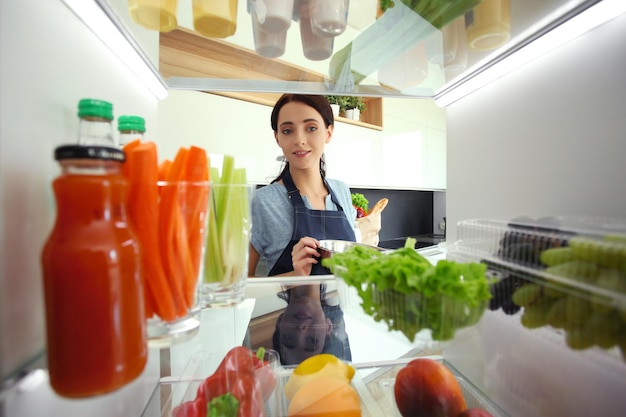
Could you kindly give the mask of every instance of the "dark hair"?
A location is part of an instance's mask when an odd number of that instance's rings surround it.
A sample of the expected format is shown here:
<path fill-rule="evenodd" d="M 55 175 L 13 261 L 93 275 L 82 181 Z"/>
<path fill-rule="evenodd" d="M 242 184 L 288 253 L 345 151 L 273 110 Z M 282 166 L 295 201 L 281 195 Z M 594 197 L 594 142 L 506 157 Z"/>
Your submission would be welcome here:
<path fill-rule="evenodd" d="M 337 325 L 346 326 L 343 317 L 343 313 L 338 306 L 329 306 L 326 301 L 326 285 L 322 283 L 320 286 L 320 301 L 326 318 L 331 320 L 333 326 L 333 330 L 330 335 L 326 338 L 322 352 L 331 354 L 342 360 L 351 361 L 352 359 L 349 341 L 347 339 L 339 339 L 334 330 Z M 272 338 L 273 349 L 281 353 L 280 338 L 280 324 L 284 313 L 281 313 L 276 322 Z M 288 289 L 284 289 L 276 294 L 281 299 L 289 304 L 291 297 L 291 291 Z M 282 365 L 293 365 L 286 362 L 284 358 L 279 355 L 280 361 Z"/>
<path fill-rule="evenodd" d="M 277 293 L 277 297 L 283 300 L 284 300 L 288 305 L 291 299 L 291 289 L 287 289 L 283 288 L 282 290 Z M 322 306 L 326 305 L 326 291 L 327 287 L 325 283 L 321 283 L 320 286 L 320 302 Z M 312 284 L 310 285 L 314 285 L 316 284 Z"/>
<path fill-rule="evenodd" d="M 349 346 L 346 348 L 347 341 L 338 339 L 334 332 L 332 332 L 325 340 L 324 346 L 321 353 L 333 354 L 332 355 L 344 361 L 351 361 L 352 359 L 351 352 Z M 279 352 L 279 359 L 282 365 L 298 365 L 293 363 L 287 363 L 284 357 L 280 354 L 281 350 L 280 341 L 280 333 L 279 326 L 284 313 L 281 313 L 277 319 L 274 332 L 272 338 L 273 350 Z"/>
<path fill-rule="evenodd" d="M 325 96 L 319 95 L 284 94 L 283 94 L 275 104 L 271 114 L 271 128 L 276 134 L 278 131 L 278 118 L 280 111 L 287 103 L 294 102 L 299 102 L 307 105 L 313 108 L 320 113 L 325 124 L 326 128 L 334 124 L 334 117 L 331 106 Z M 325 162 L 325 158 L 323 154 L 320 160 L 320 172 L 324 178 L 326 171 Z M 286 161 L 285 166 L 279 175 L 271 183 L 278 182 L 289 168 L 289 163 Z"/>

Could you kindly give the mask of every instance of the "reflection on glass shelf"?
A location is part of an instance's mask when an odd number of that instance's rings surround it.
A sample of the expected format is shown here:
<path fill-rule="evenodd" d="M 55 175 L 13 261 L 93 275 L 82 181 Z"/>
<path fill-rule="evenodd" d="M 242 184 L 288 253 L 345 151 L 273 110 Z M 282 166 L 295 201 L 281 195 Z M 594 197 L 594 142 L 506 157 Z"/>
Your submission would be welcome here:
<path fill-rule="evenodd" d="M 324 59 L 325 54 L 313 59 L 305 57 L 299 26 L 303 7 L 314 8 L 321 0 L 294 0 L 292 18 L 289 22 L 283 51 L 273 51 L 271 58 L 260 55 L 255 48 L 251 14 L 268 13 L 262 6 L 268 3 L 260 0 L 238 0 L 237 5 L 237 20 L 234 35 L 221 38 L 210 38 L 202 35 L 194 29 L 192 0 L 179 0 L 177 12 L 177 29 L 159 34 L 155 32 L 150 42 L 161 43 L 159 68 L 170 88 L 217 92 L 262 92 L 339 93 L 365 96 L 433 98 L 451 86 L 480 72 L 493 63 L 514 52 L 530 41 L 594 4 L 600 0 L 547 0 L 530 2 L 526 0 L 494 0 L 451 2 L 457 5 L 479 5 L 471 10 L 460 10 L 459 17 L 439 26 L 436 19 L 422 8 L 428 1 L 417 2 L 421 14 L 406 6 L 410 2 L 401 0 L 393 2 L 394 6 L 377 16 L 371 0 L 356 8 L 353 0 L 348 11 L 348 25 L 342 33 L 333 37 L 332 55 Z M 111 0 L 112 5 L 133 34 L 146 39 L 146 30 L 133 23 L 125 0 Z M 499 33 L 490 33 L 483 28 L 490 25 L 490 18 L 500 24 Z M 192 37 L 195 48 L 177 56 L 178 50 L 185 50 Z M 156 47 L 151 43 L 147 49 Z"/>

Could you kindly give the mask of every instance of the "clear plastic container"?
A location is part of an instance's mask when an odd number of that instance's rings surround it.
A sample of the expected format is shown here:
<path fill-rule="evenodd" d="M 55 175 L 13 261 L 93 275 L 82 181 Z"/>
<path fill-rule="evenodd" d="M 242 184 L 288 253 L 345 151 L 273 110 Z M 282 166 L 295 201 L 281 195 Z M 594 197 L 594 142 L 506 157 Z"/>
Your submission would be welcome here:
<path fill-rule="evenodd" d="M 217 352 L 201 351 L 191 356 L 181 375 L 161 378 L 146 405 L 141 417 L 169 417 L 174 415 L 178 417 L 187 417 L 196 416 L 197 414 L 185 411 L 179 406 L 183 403 L 192 401 L 197 398 L 199 388 L 206 379 L 215 373 L 224 357 L 224 352 Z M 272 350 L 264 350 L 264 358 L 276 377 L 275 390 L 261 394 L 266 398 L 263 405 L 266 416 L 279 416 L 286 415 L 286 409 L 283 410 L 283 401 L 279 394 L 282 390 L 281 377 L 282 369 L 279 365 L 277 352 Z M 233 384 L 225 381 L 222 385 L 229 391 L 234 390 L 235 381 L 230 380 Z M 263 390 L 262 383 L 259 389 Z"/>
<path fill-rule="evenodd" d="M 396 376 L 399 371 L 415 357 L 407 357 L 391 361 L 356 363 L 350 364 L 357 370 L 350 384 L 357 392 L 361 406 L 361 416 L 366 417 L 401 417 L 396 405 L 393 391 Z M 212 373 L 215 367 L 216 357 L 205 352 L 194 355 L 182 375 L 177 378 L 165 378 L 157 385 L 141 417 L 171 417 L 171 410 L 182 402 L 193 399 L 202 380 Z M 425 358 L 441 361 L 451 371 L 458 381 L 468 408 L 478 408 L 488 411 L 495 417 L 507 417 L 507 414 L 464 377 L 458 370 L 438 356 L 429 356 Z M 278 378 L 274 391 L 265 405 L 265 409 L 267 417 L 287 417 L 289 402 L 283 393 L 285 385 L 294 369 L 280 366 L 274 369 Z"/>
<path fill-rule="evenodd" d="M 282 33 L 287 31 L 291 25 L 292 17 L 294 13 L 294 0 L 249 0 L 248 8 L 256 13 L 257 19 L 262 29 L 269 33 Z"/>
<path fill-rule="evenodd" d="M 267 58 L 276 58 L 280 57 L 285 53 L 287 34 L 287 30 L 280 32 L 269 32 L 264 29 L 258 19 L 255 11 L 251 8 L 251 18 L 255 50 L 258 54 Z"/>
<path fill-rule="evenodd" d="M 238 0 L 232 0 L 216 1 L 208 0 L 192 0 L 193 10 L 193 21 L 194 29 L 206 37 L 215 38 L 225 38 L 231 36 L 236 32 L 237 24 L 237 14 Z"/>
<path fill-rule="evenodd" d="M 346 30 L 348 17 L 349 4 L 349 0 L 318 0 L 317 7 L 314 13 L 311 14 L 311 23 L 313 31 L 320 36 L 337 36 L 341 34 Z"/>
<path fill-rule="evenodd" d="M 381 363 L 380 367 L 373 364 L 358 369 L 355 382 L 360 392 L 361 397 L 367 399 L 366 408 L 372 416 L 402 417 L 396 405 L 394 393 L 395 380 L 398 373 L 406 364 L 415 358 L 403 358 L 389 363 Z M 477 408 L 487 411 L 494 417 L 504 417 L 508 414 L 488 398 L 475 386 L 449 363 L 442 358 L 428 357 L 442 362 L 452 373 L 456 378 L 468 408 Z M 363 390 L 367 390 L 367 395 L 363 394 Z"/>
<path fill-rule="evenodd" d="M 318 61 L 327 59 L 332 56 L 334 45 L 334 37 L 318 36 L 312 29 L 310 18 L 300 17 L 299 25 L 300 27 L 301 42 L 304 56 L 310 60 Z"/>
<path fill-rule="evenodd" d="M 178 0 L 128 0 L 128 7 L 129 13 L 134 21 L 141 26 L 147 29 L 163 32 L 168 32 L 177 28 L 177 10 Z"/>
<path fill-rule="evenodd" d="M 392 289 L 377 291 L 374 287 L 372 293 L 372 302 L 379 306 L 375 316 L 365 311 L 363 307 L 363 300 L 355 287 L 346 284 L 342 278 L 337 276 L 337 289 L 341 305 L 345 312 L 377 328 L 382 328 L 415 347 L 423 349 L 441 348 L 458 336 L 458 332 L 477 324 L 480 320 L 487 307 L 487 301 L 475 306 L 469 305 L 462 301 L 440 294 L 434 294 L 426 295 L 421 293 L 403 294 Z"/>
<path fill-rule="evenodd" d="M 443 29 L 444 46 L 449 53 L 448 56 L 454 55 L 451 60 L 446 60 L 444 64 L 444 70 L 445 74 L 448 79 L 459 74 L 467 68 L 468 61 L 467 38 L 463 15 L 453 21 Z"/>
<path fill-rule="evenodd" d="M 621 361 L 626 360 L 626 219 L 571 217 L 552 217 L 534 218 L 526 216 L 510 219 L 474 219 L 460 222 L 457 229 L 459 239 L 450 251 L 452 257 L 484 262 L 500 280 L 492 286 L 493 297 L 488 309 L 510 315 L 519 315 L 521 326 L 530 329 L 546 328 L 558 333 L 568 347 L 576 351 L 591 349 L 599 350 Z"/>
<path fill-rule="evenodd" d="M 492 50 L 506 43 L 510 38 L 510 29 L 511 25 L 510 10 L 510 0 L 483 0 L 480 4 L 466 14 L 465 19 L 466 24 L 468 45 L 471 50 L 480 51 Z"/>

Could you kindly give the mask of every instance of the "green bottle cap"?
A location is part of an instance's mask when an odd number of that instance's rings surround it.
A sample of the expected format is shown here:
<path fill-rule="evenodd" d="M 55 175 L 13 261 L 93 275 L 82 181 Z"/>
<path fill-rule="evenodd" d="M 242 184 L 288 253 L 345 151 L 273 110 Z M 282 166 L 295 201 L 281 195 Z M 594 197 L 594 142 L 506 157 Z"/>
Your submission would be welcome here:
<path fill-rule="evenodd" d="M 95 99 L 80 99 L 78 107 L 78 115 L 80 118 L 87 117 L 99 117 L 110 120 L 113 120 L 113 107 L 111 103 L 106 101 Z"/>
<path fill-rule="evenodd" d="M 144 132 L 146 131 L 145 126 L 145 122 L 144 118 L 138 116 L 128 115 L 123 115 L 118 117 L 118 131 L 122 132 L 123 131 L 133 131 Z"/>

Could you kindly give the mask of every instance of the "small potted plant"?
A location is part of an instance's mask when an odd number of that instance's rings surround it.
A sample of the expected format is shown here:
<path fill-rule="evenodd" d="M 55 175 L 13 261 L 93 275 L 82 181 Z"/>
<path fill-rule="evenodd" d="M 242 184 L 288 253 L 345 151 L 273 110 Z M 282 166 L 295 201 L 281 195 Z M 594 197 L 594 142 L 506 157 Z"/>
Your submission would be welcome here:
<path fill-rule="evenodd" d="M 362 97 L 356 96 L 347 96 L 345 104 L 345 111 L 346 117 L 355 120 L 360 120 L 360 113 L 366 109 L 366 105 Z"/>
<path fill-rule="evenodd" d="M 326 98 L 330 104 L 333 111 L 334 116 L 339 116 L 341 110 L 343 97 L 334 95 L 328 95 L 330 96 L 326 96 Z"/>

